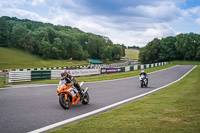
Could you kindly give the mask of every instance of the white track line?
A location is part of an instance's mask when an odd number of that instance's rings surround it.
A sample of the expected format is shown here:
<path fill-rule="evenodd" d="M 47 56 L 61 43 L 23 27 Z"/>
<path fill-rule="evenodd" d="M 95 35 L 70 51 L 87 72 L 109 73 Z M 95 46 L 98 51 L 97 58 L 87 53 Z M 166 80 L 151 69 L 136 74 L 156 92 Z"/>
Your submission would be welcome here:
<path fill-rule="evenodd" d="M 136 99 L 152 93 L 168 86 L 172 84 L 177 82 L 183 78 L 195 68 L 196 66 L 193 67 L 193 68 L 180 78 L 175 81 L 172 82 L 166 85 L 161 87 L 145 93 L 139 95 L 125 100 L 109 105 L 105 107 L 103 107 L 99 109 L 83 114 L 69 119 L 53 124 L 39 129 L 33 131 L 27 132 L 30 133 L 37 133 L 44 132 L 51 129 L 58 127 L 62 125 L 70 123 L 77 120 L 82 119 L 89 116 L 96 114 L 109 109 L 125 103 Z"/>
<path fill-rule="evenodd" d="M 37 87 L 50 86 L 55 86 L 59 84 L 39 84 L 41 85 L 35 84 L 29 84 L 31 85 L 25 84 L 27 85 L 17 85 L 13 87 L 12 86 L 7 88 L 0 88 L 0 90 L 12 89 L 19 88 L 24 88 Z"/>

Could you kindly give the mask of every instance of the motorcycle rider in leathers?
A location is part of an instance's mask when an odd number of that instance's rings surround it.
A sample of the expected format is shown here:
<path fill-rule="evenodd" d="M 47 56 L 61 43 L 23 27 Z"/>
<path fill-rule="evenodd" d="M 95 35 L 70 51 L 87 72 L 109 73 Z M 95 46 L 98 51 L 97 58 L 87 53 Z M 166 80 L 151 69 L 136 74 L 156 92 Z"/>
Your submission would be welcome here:
<path fill-rule="evenodd" d="M 61 70 L 61 78 L 62 76 L 61 80 L 65 80 L 66 81 L 66 85 L 75 85 L 73 86 L 77 88 L 81 99 L 83 98 L 84 92 L 83 94 L 83 89 L 82 89 L 75 79 L 75 78 L 68 73 L 67 74 L 67 70 L 63 70 L 62 72 Z"/>
<path fill-rule="evenodd" d="M 147 77 L 147 72 L 146 74 L 144 70 L 142 70 L 140 74 L 140 77 L 139 77 L 141 81 L 141 75 L 145 75 L 143 76 Z"/>

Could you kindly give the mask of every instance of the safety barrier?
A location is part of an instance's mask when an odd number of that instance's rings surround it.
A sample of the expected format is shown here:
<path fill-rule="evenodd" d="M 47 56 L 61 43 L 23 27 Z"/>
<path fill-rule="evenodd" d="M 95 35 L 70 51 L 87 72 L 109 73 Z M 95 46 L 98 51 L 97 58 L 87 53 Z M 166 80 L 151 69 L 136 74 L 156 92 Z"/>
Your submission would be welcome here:
<path fill-rule="evenodd" d="M 9 75 L 9 79 L 8 82 L 20 82 L 31 81 L 31 71 L 10 71 Z"/>
<path fill-rule="evenodd" d="M 73 70 L 68 70 L 69 74 L 70 74 L 75 77 L 79 76 L 83 76 L 96 75 L 101 74 L 101 69 L 77 69 Z M 57 79 L 61 78 L 61 70 L 52 70 L 51 73 L 51 79 Z"/>
<path fill-rule="evenodd" d="M 120 67 L 106 68 L 88 69 L 78 69 L 68 70 L 71 75 L 77 77 L 75 76 L 80 76 L 95 75 L 107 73 L 114 73 L 121 72 L 134 71 L 136 70 L 150 68 L 159 66 L 166 65 L 169 63 L 167 62 L 162 62 L 158 63 L 146 64 L 138 65 L 126 66 Z M 9 75 L 9 79 L 8 82 L 20 82 L 31 81 L 49 79 L 58 79 L 62 77 L 60 76 L 61 70 L 42 70 L 36 71 L 32 70 L 30 71 L 10 71 Z"/>
<path fill-rule="evenodd" d="M 9 83 L 14 82 L 19 82 L 32 81 L 48 79 L 57 79 L 61 78 L 61 70 L 54 70 L 48 71 L 49 70 L 45 71 L 10 71 L 9 79 L 8 81 Z M 94 75 L 101 74 L 101 69 L 76 69 L 74 70 L 68 70 L 71 75 L 76 77 L 77 76 L 81 76 Z"/>

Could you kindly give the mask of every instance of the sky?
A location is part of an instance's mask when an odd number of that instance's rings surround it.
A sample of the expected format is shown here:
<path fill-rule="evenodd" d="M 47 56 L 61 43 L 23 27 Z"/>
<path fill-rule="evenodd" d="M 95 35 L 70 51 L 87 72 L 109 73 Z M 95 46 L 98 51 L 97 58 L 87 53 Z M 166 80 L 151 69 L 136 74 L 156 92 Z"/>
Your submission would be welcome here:
<path fill-rule="evenodd" d="M 123 44 L 126 46 L 133 46 L 133 45 L 142 47 L 146 45 L 155 38 L 164 38 L 168 36 L 175 36 L 181 33 L 189 33 L 191 32 L 199 34 L 200 32 L 200 0 L 0 0 L 0 16 L 16 17 L 20 19 L 28 19 L 36 21 L 40 21 L 46 23 L 51 23 L 55 25 L 59 25 L 75 27 L 85 32 L 88 32 L 104 36 L 109 37 L 113 43 L 118 44 Z"/>

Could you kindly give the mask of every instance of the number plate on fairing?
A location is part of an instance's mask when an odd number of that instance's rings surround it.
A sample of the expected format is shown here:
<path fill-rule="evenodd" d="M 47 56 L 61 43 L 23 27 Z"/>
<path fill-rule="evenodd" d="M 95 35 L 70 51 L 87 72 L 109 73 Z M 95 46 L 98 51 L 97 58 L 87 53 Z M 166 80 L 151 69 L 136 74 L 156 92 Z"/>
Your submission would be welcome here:
<path fill-rule="evenodd" d="M 76 96 L 76 93 L 79 91 L 74 87 L 70 87 L 72 88 L 68 89 L 68 92 L 72 94 L 72 97 Z"/>

